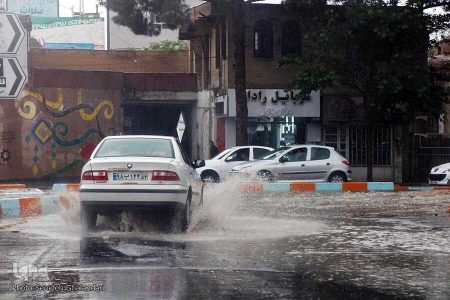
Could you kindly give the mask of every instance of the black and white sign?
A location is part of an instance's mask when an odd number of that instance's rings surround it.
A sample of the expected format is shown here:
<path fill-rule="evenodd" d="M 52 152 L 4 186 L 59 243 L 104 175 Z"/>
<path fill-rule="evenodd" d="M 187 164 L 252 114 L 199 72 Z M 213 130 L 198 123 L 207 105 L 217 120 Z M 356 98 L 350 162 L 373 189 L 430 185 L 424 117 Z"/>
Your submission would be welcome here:
<path fill-rule="evenodd" d="M 16 98 L 20 93 L 26 81 L 26 76 L 21 66 L 16 58 L 0 58 L 4 72 L 5 76 L 0 76 L 0 98 Z"/>
<path fill-rule="evenodd" d="M 0 13 L 0 54 L 15 54 L 18 50 L 22 43 L 26 35 L 26 33 L 20 22 L 15 14 L 7 13 Z"/>
<path fill-rule="evenodd" d="M 186 127 L 183 115 L 181 112 L 180 115 L 178 123 L 176 128 L 178 136 L 179 141 L 181 142 L 183 137 L 184 133 Z"/>
<path fill-rule="evenodd" d="M 0 98 L 8 98 L 13 99 L 18 97 L 22 90 L 27 80 L 27 76 L 28 72 L 27 68 L 28 62 L 28 44 L 27 33 L 16 15 L 11 13 L 0 12 Z"/>
<path fill-rule="evenodd" d="M 298 91 L 292 91 L 286 92 L 282 89 L 247 89 L 247 97 L 248 117 L 320 117 L 320 91 L 315 91 L 311 92 L 309 100 L 302 100 L 298 99 Z M 236 117 L 236 106 L 235 89 L 229 89 L 228 92 L 229 117 Z"/>

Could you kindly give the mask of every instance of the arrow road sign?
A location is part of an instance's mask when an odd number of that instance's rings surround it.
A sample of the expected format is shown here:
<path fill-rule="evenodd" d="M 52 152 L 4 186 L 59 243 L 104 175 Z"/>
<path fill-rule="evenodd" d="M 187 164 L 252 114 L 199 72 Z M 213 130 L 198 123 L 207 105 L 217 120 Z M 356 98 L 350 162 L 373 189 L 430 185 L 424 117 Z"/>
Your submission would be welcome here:
<path fill-rule="evenodd" d="M 179 141 L 181 142 L 183 137 L 186 126 L 185 123 L 183 116 L 183 114 L 181 111 L 178 123 L 176 128 L 178 136 Z"/>
<path fill-rule="evenodd" d="M 21 91 L 27 79 L 26 75 L 23 70 L 18 61 L 15 57 L 10 58 L 0 57 L 0 66 L 1 64 L 0 72 L 4 72 L 4 74 L 0 74 L 0 98 L 16 98 Z"/>
<path fill-rule="evenodd" d="M 26 33 L 23 27 L 15 14 L 1 13 L 0 16 L 0 54 L 13 54 L 17 52 L 23 40 L 26 35 Z"/>

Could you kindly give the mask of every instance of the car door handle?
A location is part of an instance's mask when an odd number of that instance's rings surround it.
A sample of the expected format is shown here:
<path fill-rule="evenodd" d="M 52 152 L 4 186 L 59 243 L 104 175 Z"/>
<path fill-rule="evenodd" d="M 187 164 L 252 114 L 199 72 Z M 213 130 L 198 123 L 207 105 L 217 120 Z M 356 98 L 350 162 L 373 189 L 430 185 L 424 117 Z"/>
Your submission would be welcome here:
<path fill-rule="evenodd" d="M 305 164 L 302 164 L 301 167 L 305 167 Z"/>
<path fill-rule="evenodd" d="M 328 165 L 330 165 L 330 163 L 325 164 Z"/>

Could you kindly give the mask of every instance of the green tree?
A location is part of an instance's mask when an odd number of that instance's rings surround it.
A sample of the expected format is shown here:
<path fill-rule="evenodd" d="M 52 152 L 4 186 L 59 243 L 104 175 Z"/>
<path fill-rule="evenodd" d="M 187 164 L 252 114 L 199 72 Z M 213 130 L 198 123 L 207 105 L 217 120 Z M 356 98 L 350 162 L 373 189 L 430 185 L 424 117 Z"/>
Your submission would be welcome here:
<path fill-rule="evenodd" d="M 399 1 L 363 0 L 334 1 L 336 5 L 330 5 L 325 3 L 305 0 L 286 0 L 285 4 L 294 19 L 302 20 L 305 28 L 304 44 L 305 48 L 301 56 L 285 57 L 283 63 L 297 65 L 299 70 L 293 83 L 293 88 L 302 89 L 301 97 L 308 98 L 311 91 L 332 88 L 342 89 L 362 95 L 367 131 L 366 147 L 367 169 L 367 181 L 373 180 L 373 156 L 374 128 L 379 124 L 404 124 L 412 121 L 417 113 L 436 115 L 442 111 L 442 103 L 447 100 L 447 95 L 427 66 L 427 50 L 431 43 L 429 37 L 431 32 L 448 28 L 448 15 L 435 16 L 426 13 L 426 8 L 448 5 L 448 1 L 408 1 L 400 6 Z"/>
<path fill-rule="evenodd" d="M 175 41 L 165 40 L 163 41 L 150 43 L 149 47 L 145 48 L 145 50 L 154 51 L 177 51 L 186 50 L 187 48 L 187 43 L 184 41 Z"/>
<path fill-rule="evenodd" d="M 163 22 L 167 24 L 168 28 L 175 29 L 182 25 L 186 24 L 187 20 L 188 7 L 184 0 L 106 0 L 101 3 L 118 14 L 113 20 L 118 24 L 129 27 L 135 34 L 148 35 L 152 36 L 159 35 L 160 31 L 159 26 L 155 26 L 156 16 Z M 235 52 L 234 55 L 236 61 L 235 66 L 235 79 L 234 77 L 236 96 L 236 145 L 246 145 L 248 142 L 247 129 L 248 107 L 247 109 L 246 88 L 245 53 L 245 13 L 251 3 L 263 0 L 205 0 L 211 2 L 216 8 L 220 9 L 226 14 L 231 16 L 232 31 L 230 36 L 233 40 Z"/>

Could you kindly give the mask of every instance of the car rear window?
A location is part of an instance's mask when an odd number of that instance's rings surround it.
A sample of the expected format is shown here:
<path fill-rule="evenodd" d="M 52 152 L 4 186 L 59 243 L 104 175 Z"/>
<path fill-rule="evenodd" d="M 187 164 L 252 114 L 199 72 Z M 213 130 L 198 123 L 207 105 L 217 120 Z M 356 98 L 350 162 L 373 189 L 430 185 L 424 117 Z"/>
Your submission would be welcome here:
<path fill-rule="evenodd" d="M 311 152 L 311 160 L 322 160 L 330 158 L 330 150 L 325 148 L 312 147 Z"/>
<path fill-rule="evenodd" d="M 174 152 L 171 140 L 167 139 L 149 138 L 122 138 L 118 139 L 109 139 L 104 141 L 95 155 L 95 157 L 126 157 L 130 156 L 139 157 L 154 157 L 175 158 Z"/>

